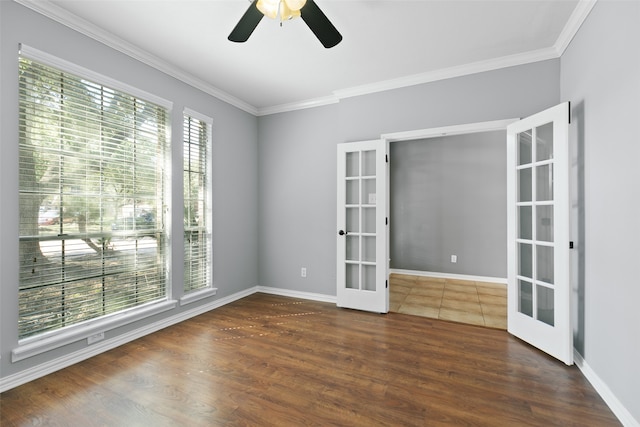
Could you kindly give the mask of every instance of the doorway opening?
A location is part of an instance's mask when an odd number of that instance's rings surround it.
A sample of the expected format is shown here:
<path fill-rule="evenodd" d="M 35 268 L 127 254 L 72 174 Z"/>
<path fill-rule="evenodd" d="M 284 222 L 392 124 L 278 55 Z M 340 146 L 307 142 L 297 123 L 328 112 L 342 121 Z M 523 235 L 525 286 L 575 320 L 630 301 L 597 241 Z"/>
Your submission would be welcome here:
<path fill-rule="evenodd" d="M 390 259 L 389 304 L 390 311 L 501 329 L 507 329 L 507 315 L 506 174 L 506 126 L 515 120 L 505 120 L 383 135 L 390 143 Z"/>

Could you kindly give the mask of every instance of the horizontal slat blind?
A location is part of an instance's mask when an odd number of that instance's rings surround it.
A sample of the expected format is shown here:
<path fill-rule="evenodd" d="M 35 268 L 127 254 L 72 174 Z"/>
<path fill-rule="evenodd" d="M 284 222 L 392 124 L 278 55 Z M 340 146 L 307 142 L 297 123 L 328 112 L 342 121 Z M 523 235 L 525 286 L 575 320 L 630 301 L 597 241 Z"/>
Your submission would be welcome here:
<path fill-rule="evenodd" d="M 183 122 L 184 198 L 185 252 L 184 271 L 184 289 L 185 293 L 212 286 L 211 279 L 211 268 L 212 258 L 211 254 L 210 191 L 208 166 L 208 147 L 210 140 L 210 131 L 209 126 L 206 122 L 185 113 Z"/>
<path fill-rule="evenodd" d="M 20 130 L 19 182 L 20 200 L 20 234 L 19 337 L 26 338 L 166 298 L 167 279 L 164 216 L 164 164 L 167 145 L 167 110 L 162 107 L 26 58 L 19 59 Z"/>

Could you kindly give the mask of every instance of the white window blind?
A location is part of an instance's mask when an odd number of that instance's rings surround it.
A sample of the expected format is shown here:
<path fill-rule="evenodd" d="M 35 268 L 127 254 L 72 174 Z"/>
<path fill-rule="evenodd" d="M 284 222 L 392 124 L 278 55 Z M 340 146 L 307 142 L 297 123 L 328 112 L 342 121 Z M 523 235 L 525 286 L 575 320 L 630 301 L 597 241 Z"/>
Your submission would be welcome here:
<path fill-rule="evenodd" d="M 165 202 L 165 155 L 167 148 L 167 109 L 123 92 L 21 56 L 19 60 L 20 155 L 19 196 L 20 221 L 19 232 L 20 275 L 19 288 L 19 338 L 25 338 L 167 299 L 167 260 L 164 210 Z"/>
<path fill-rule="evenodd" d="M 184 242 L 185 246 L 184 255 L 184 294 L 212 286 L 211 277 L 212 256 L 211 251 L 211 209 L 209 161 L 209 149 L 211 138 L 211 127 L 209 123 L 194 116 L 195 114 L 187 111 L 184 115 L 183 130 L 183 152 L 184 166 L 183 170 L 184 186 L 184 225 L 185 229 Z"/>

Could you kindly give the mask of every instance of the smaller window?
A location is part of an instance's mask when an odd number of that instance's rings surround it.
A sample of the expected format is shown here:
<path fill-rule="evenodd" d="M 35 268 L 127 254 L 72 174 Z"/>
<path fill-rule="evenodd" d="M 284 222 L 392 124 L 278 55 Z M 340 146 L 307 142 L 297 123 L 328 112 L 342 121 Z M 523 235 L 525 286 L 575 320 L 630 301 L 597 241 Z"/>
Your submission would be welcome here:
<path fill-rule="evenodd" d="M 198 117 L 197 113 L 185 111 L 183 125 L 183 138 L 184 218 L 184 290 L 185 294 L 198 290 L 212 287 L 211 272 L 212 267 L 211 218 L 210 154 L 211 136 L 211 122 L 203 117 Z"/>

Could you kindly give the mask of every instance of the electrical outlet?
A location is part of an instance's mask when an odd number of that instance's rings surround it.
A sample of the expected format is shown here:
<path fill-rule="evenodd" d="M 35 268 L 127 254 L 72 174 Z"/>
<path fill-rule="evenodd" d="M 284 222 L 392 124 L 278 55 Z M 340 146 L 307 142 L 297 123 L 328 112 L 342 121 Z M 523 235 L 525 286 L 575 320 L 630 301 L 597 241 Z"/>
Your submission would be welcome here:
<path fill-rule="evenodd" d="M 88 337 L 87 340 L 88 345 L 90 345 L 96 342 L 100 341 L 104 339 L 104 332 L 100 332 L 100 333 L 95 334 Z"/>
<path fill-rule="evenodd" d="M 307 276 L 307 269 L 304 267 L 302 267 L 301 270 L 301 276 L 302 278 L 306 278 Z"/>
<path fill-rule="evenodd" d="M 451 255 L 451 263 L 457 263 L 457 255 Z"/>

